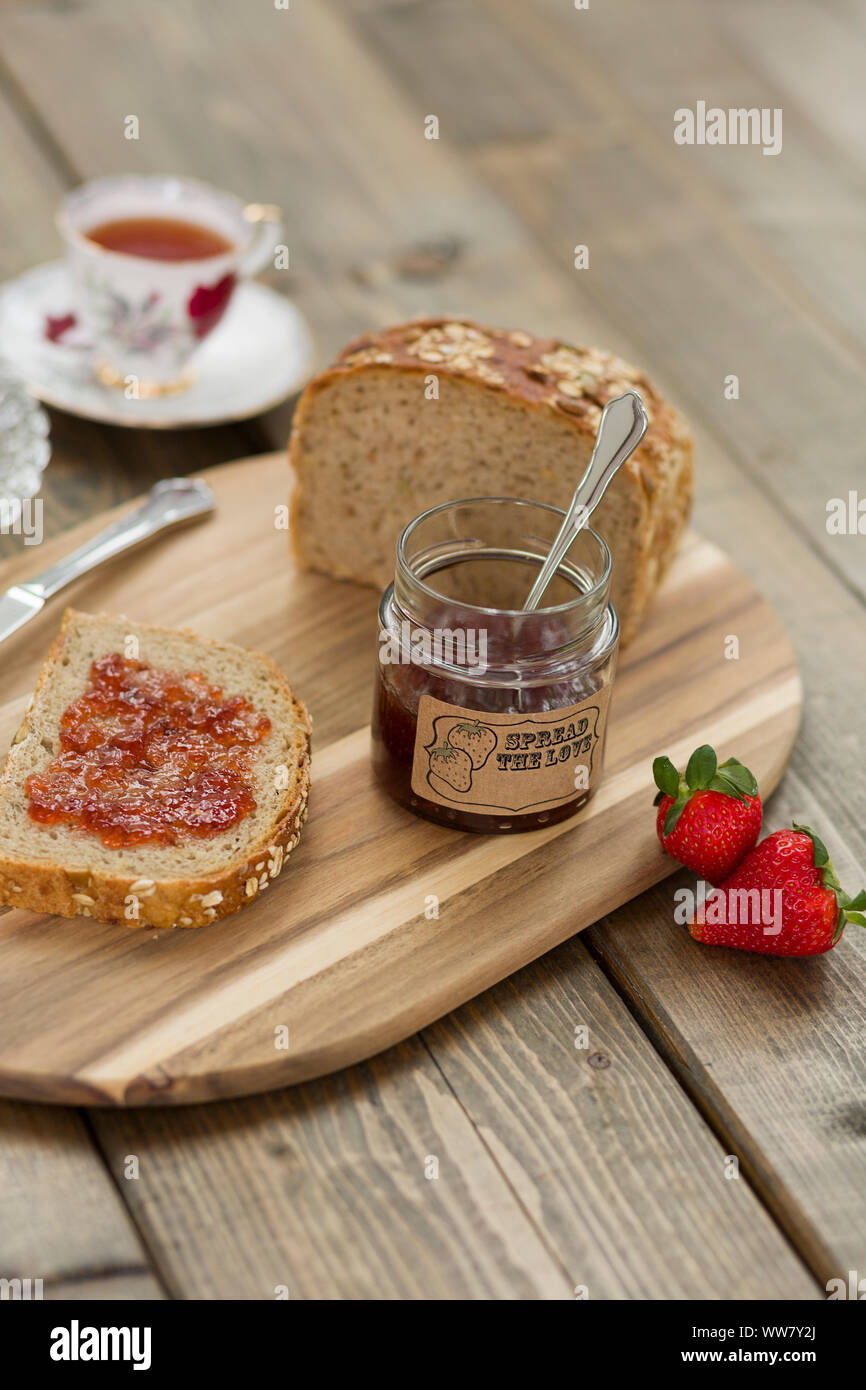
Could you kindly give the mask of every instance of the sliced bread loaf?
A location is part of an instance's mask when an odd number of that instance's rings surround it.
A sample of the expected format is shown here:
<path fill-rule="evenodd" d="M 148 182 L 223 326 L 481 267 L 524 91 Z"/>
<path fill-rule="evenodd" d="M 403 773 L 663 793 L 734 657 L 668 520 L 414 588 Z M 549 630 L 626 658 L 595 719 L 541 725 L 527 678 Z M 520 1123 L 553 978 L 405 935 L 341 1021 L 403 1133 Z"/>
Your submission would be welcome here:
<path fill-rule="evenodd" d="M 69 609 L 45 663 L 32 700 L 0 776 L 0 903 L 70 917 L 79 915 L 134 926 L 202 926 L 250 904 L 281 871 L 287 854 L 295 847 L 306 814 L 310 775 L 310 720 L 277 666 L 264 656 L 227 643 L 134 622 L 124 616 L 88 615 Z M 166 772 L 158 794 L 149 795 L 153 758 L 136 773 L 124 772 L 132 747 L 141 748 L 141 704 L 150 697 L 148 749 L 157 748 Z M 222 829 L 217 805 L 212 822 L 196 825 L 196 799 L 203 784 L 217 794 L 226 785 L 245 801 Z M 137 659 L 121 696 L 122 707 L 103 704 L 93 671 L 117 671 L 131 657 Z M 113 782 L 109 795 L 100 783 L 100 762 L 88 792 L 78 750 L 96 748 Z M 162 672 L 182 679 L 168 682 L 178 702 L 164 713 L 147 682 L 163 680 Z M 199 729 L 212 710 L 218 710 L 220 743 L 214 760 Z M 185 768 L 189 750 L 201 769 L 172 777 L 175 756 Z M 167 816 L 159 837 L 149 839 L 148 816 Z M 51 797 L 63 789 L 63 815 L 53 815 Z M 41 787 L 43 821 L 30 814 Z M 176 825 L 175 804 L 183 805 L 184 824 Z M 68 752 L 77 720 L 77 751 Z M 101 830 L 82 821 L 91 814 Z M 223 700 L 210 698 L 218 686 Z"/>
<path fill-rule="evenodd" d="M 613 553 L 612 597 L 619 614 L 624 643 L 634 634 L 649 600 L 672 557 L 692 504 L 693 442 L 684 421 L 637 369 L 599 349 L 573 347 L 524 333 L 481 328 L 469 320 L 429 319 L 370 334 L 347 348 L 334 365 L 308 384 L 299 404 L 289 447 L 296 483 L 292 507 L 292 535 L 296 556 L 303 566 L 383 588 L 394 576 L 394 547 L 402 527 L 425 508 L 463 496 L 502 494 L 567 506 L 590 456 L 602 409 L 607 400 L 633 387 L 641 394 L 650 422 L 642 444 L 616 477 L 593 520 Z"/>

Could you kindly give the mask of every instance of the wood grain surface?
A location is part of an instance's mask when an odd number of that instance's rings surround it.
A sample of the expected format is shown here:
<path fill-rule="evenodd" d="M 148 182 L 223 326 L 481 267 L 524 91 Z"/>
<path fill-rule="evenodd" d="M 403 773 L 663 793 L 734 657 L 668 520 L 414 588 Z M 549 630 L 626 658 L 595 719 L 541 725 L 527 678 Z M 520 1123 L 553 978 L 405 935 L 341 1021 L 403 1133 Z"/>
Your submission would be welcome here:
<path fill-rule="evenodd" d="M 61 1111 L 4 1101 L 0 1105 L 0 1193 L 0 1240 L 3 1278 L 40 1280 L 45 1299 L 161 1299 L 165 1294 L 118 1189 L 124 1184 L 124 1164 L 118 1164 L 117 1182 L 95 1157 L 90 1129 L 84 1118 L 72 1111 Z M 72 1208 L 78 1213 L 75 1224 L 67 1219 Z M 40 1192 L 40 1201 L 32 1202 L 33 1190 Z"/>
<path fill-rule="evenodd" d="M 171 1288 L 193 1297 L 270 1297 L 277 1282 L 288 1286 L 292 1298 L 419 1298 L 817 1298 L 817 1287 L 744 1181 L 725 1180 L 727 1150 L 714 1138 L 577 937 L 406 1043 L 331 1078 L 244 1101 L 167 1110 L 93 1111 L 92 1122 L 111 1172 L 119 1174 L 129 1153 L 140 1157 L 141 1181 L 122 1185 L 137 1225 L 160 1267 L 171 1269 Z"/>
<path fill-rule="evenodd" d="M 806 692 L 803 723 L 782 788 L 765 808 L 767 828 L 804 818 L 820 828 L 847 883 L 860 883 L 866 861 L 863 538 L 826 535 L 823 505 L 851 482 L 862 491 L 866 306 L 860 262 L 866 215 L 863 127 L 866 22 L 853 0 L 619 0 L 578 12 L 568 0 L 293 0 L 288 12 L 218 0 L 154 0 L 127 13 L 111 0 L 5 0 L 1 10 L 0 123 L 7 183 L 0 257 L 5 276 L 59 254 L 52 212 L 65 188 L 108 170 L 180 171 L 285 207 L 292 269 L 268 277 L 309 314 L 324 361 L 357 332 L 417 313 L 457 312 L 606 346 L 641 364 L 688 416 L 697 436 L 697 529 L 722 547 L 780 614 L 794 642 Z M 58 1108 L 42 1109 L 26 1153 L 14 1145 L 20 1106 L 0 1106 L 0 1148 L 14 1154 L 14 1183 L 0 1182 L 0 1249 L 14 1248 L 18 1271 L 63 1276 L 71 1296 L 122 1291 L 118 1269 L 149 1266 L 156 1285 L 176 1296 L 271 1297 L 261 1264 L 283 1268 L 304 1223 L 293 1286 L 309 1297 L 501 1297 L 548 1296 L 552 1251 L 572 1269 L 591 1268 L 590 1296 L 762 1297 L 801 1297 L 805 1261 L 820 1292 L 828 1276 L 866 1268 L 863 981 L 866 941 L 849 931 L 841 947 L 817 963 L 759 961 L 694 947 L 670 924 L 675 875 L 602 921 L 386 1057 L 388 1084 L 376 1084 L 369 1066 L 264 1098 L 189 1109 L 92 1112 L 98 1143 Z M 253 423 L 155 439 L 52 414 L 53 459 L 43 489 L 46 535 L 54 535 L 168 476 L 285 443 L 289 408 Z M 452 1185 L 430 1221 L 436 1182 L 416 1182 L 428 1130 L 419 1118 L 414 1071 L 442 1058 L 446 1026 L 463 1062 L 447 1059 L 448 1093 L 482 1138 L 459 1203 Z M 562 991 L 584 990 L 590 1032 L 603 990 L 621 1036 L 653 1061 L 649 1071 L 613 1056 L 628 1078 L 595 1122 L 583 1055 L 548 1043 Z M 672 111 L 700 97 L 727 106 L 783 106 L 785 149 L 773 160 L 754 149 L 673 147 Z M 103 1221 L 97 1250 L 75 1185 L 102 1193 L 107 1169 L 139 1230 L 135 1254 L 118 1222 Z M 616 1133 L 632 1157 L 618 1186 L 621 1238 L 597 1216 L 612 1196 L 603 1171 Z M 704 1184 L 685 1232 L 673 1197 L 691 1164 Z M 8 670 L 22 699 L 52 621 Z M 501 1182 L 534 1234 L 503 1267 L 501 1250 L 516 1248 Z M 122 1178 L 130 1135 L 144 1161 L 139 1182 Z M 0 553 L 40 565 L 15 537 L 1 536 Z M 591 270 L 573 270 L 573 245 L 590 241 Z M 723 400 L 725 373 L 740 374 L 740 400 Z M 140 115 L 141 140 L 122 139 L 126 113 Z M 580 1152 L 564 1149 L 560 1118 L 580 1135 Z M 739 1157 L 741 1181 L 725 1181 L 722 1155 Z M 440 140 L 422 139 L 427 113 L 439 114 Z M 585 1124 L 558 1107 L 579 1093 Z M 321 697 L 338 730 L 340 697 Z M 468 1152 L 456 1138 L 448 1146 L 459 1168 Z M 730 1188 L 754 1194 L 737 1206 Z"/>
<path fill-rule="evenodd" d="M 376 645 L 375 592 L 292 569 L 285 529 L 273 524 L 290 486 L 286 456 L 276 453 L 238 462 L 207 474 L 217 496 L 217 516 L 135 553 L 81 582 L 72 598 L 77 606 L 195 630 L 263 649 L 278 662 L 310 709 L 315 729 L 311 817 L 285 875 L 244 912 L 200 932 L 147 933 L 11 910 L 0 916 L 0 1091 L 31 1099 L 111 1104 L 173 1104 L 253 1092 L 320 1075 L 379 1052 L 489 986 L 667 875 L 675 865 L 656 843 L 652 812 L 652 753 L 663 745 L 680 764 L 699 740 L 712 741 L 722 759 L 736 748 L 768 794 L 782 775 L 800 720 L 800 682 L 789 641 L 774 614 L 719 550 L 691 534 L 682 547 L 641 631 L 621 658 L 611 708 L 604 782 L 583 812 L 573 819 L 520 836 L 475 836 L 428 824 L 393 804 L 372 782 L 368 723 Z M 8 674 L 0 695 L 0 740 L 13 732 L 21 713 L 20 688 L 36 675 L 31 653 L 58 610 L 8 640 Z M 734 626 L 740 636 L 739 658 L 725 660 L 725 641 Z M 9 566 L 0 575 L 0 588 L 25 577 Z M 275 1045 L 280 1026 L 290 1030 L 287 1049 Z"/>

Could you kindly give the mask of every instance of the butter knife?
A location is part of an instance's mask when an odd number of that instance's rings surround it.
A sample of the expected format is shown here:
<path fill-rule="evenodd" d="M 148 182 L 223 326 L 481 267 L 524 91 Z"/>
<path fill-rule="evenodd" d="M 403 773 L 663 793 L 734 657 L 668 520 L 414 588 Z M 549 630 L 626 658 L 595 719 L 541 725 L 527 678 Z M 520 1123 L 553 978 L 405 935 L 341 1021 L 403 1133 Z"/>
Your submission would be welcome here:
<path fill-rule="evenodd" d="M 216 504 L 212 489 L 203 481 L 180 477 L 161 481 L 154 486 L 140 505 L 52 566 L 25 583 L 12 586 L 0 598 L 0 642 L 12 634 L 40 612 L 48 600 L 72 582 L 109 560 L 141 544 L 160 532 L 213 512 Z"/>

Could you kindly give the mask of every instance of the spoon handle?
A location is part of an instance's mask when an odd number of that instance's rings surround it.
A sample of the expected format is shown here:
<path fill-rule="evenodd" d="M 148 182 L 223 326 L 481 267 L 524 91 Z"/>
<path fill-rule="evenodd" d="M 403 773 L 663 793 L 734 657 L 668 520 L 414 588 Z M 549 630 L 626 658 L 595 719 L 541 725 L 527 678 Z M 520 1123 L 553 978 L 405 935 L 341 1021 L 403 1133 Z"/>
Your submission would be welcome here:
<path fill-rule="evenodd" d="M 576 536 L 587 524 L 590 516 L 601 500 L 612 478 L 643 438 L 648 422 L 641 398 L 635 391 L 630 391 L 608 401 L 603 410 L 593 452 L 588 466 L 577 488 L 566 516 L 524 605 L 523 610 L 527 612 L 537 609 L 548 586 L 565 557 Z"/>

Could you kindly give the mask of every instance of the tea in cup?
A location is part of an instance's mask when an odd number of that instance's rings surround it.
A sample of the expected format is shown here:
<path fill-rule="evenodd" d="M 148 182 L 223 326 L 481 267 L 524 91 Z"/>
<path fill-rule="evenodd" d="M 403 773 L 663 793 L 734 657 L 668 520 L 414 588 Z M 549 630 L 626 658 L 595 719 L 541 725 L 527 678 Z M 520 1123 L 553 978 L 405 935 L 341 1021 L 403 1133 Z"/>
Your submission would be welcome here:
<path fill-rule="evenodd" d="M 222 319 L 240 277 L 253 275 L 271 261 L 282 234 L 280 210 L 268 205 L 246 205 L 238 198 L 196 180 L 171 176 L 127 175 L 96 179 L 71 192 L 63 201 L 57 218 L 78 295 L 82 326 L 93 345 L 95 371 L 103 383 L 122 386 L 143 397 L 181 390 L 193 380 L 189 367 L 196 350 Z"/>

